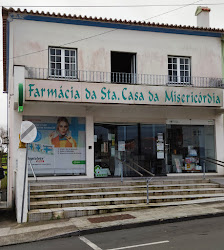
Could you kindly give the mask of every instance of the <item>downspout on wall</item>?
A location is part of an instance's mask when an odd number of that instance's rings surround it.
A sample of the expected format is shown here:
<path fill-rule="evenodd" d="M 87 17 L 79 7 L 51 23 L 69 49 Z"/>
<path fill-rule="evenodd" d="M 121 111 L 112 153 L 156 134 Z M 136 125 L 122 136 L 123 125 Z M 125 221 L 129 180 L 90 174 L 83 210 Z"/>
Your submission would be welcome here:
<path fill-rule="evenodd" d="M 222 57 L 222 77 L 224 80 L 224 35 L 222 35 L 221 39 L 221 43 Z"/>

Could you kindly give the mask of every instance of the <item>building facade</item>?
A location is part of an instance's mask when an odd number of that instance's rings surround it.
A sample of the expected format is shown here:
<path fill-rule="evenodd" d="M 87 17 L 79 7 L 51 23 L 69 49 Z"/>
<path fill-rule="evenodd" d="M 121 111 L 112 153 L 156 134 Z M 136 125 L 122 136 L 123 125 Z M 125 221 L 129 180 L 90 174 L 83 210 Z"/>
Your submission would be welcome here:
<path fill-rule="evenodd" d="M 158 175 L 202 175 L 205 157 L 224 161 L 223 148 L 223 30 L 215 29 L 132 22 L 50 14 L 38 13 L 3 8 L 4 50 L 4 91 L 8 93 L 9 154 L 8 205 L 12 205 L 14 198 L 14 190 L 22 184 L 22 170 L 25 164 L 25 150 L 19 147 L 19 135 L 22 121 L 29 120 L 37 126 L 37 137 L 34 142 L 28 145 L 28 160 L 32 166 L 36 175 L 43 179 L 117 177 L 122 176 L 133 177 L 151 174 Z M 223 168 L 206 161 L 205 169 L 208 174 L 223 175 Z M 21 201 L 21 194 L 17 194 L 15 202 Z M 29 167 L 29 174 L 32 178 L 32 172 Z"/>

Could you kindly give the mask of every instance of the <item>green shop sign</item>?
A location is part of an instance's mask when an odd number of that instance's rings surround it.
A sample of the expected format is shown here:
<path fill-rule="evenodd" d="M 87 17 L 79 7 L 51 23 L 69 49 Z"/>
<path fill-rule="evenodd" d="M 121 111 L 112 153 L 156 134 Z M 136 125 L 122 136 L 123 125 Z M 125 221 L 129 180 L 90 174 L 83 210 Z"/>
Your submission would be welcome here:
<path fill-rule="evenodd" d="M 91 83 L 82 83 L 78 82 L 74 83 L 70 82 L 61 82 L 54 81 L 54 82 L 39 80 L 26 80 L 26 100 L 52 101 L 75 102 L 107 103 L 134 104 L 170 105 L 205 106 L 214 106 L 221 107 L 223 104 L 223 90 L 219 89 L 206 88 L 180 87 L 154 86 L 132 85 L 113 84 Z"/>

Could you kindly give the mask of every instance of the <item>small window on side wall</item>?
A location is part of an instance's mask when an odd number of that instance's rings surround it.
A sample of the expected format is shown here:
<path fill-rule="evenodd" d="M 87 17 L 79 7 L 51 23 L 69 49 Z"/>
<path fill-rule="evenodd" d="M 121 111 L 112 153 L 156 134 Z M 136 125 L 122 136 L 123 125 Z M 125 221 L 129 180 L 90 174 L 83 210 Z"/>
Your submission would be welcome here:
<path fill-rule="evenodd" d="M 190 63 L 190 57 L 182 57 L 172 56 L 168 56 L 168 79 L 170 84 L 181 84 L 185 85 L 187 84 L 191 84 Z"/>
<path fill-rule="evenodd" d="M 50 47 L 49 50 L 49 77 L 66 78 L 77 78 L 77 50 L 75 49 L 67 49 Z"/>

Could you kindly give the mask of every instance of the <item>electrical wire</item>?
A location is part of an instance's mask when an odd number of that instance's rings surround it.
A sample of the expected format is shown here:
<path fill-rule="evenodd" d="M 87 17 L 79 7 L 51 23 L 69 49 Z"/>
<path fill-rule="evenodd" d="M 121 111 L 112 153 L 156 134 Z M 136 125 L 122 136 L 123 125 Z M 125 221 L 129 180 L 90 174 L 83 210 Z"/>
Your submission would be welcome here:
<path fill-rule="evenodd" d="M 64 47 L 63 46 L 75 43 L 86 40 L 99 36 L 109 33 L 110 33 L 119 29 L 120 28 L 114 28 L 116 29 L 111 29 L 111 30 L 94 35 L 77 40 L 66 43 L 57 46 L 62 47 Z M 144 21 L 163 15 L 164 15 L 177 10 L 183 8 L 190 6 L 199 2 L 203 0 L 199 0 L 189 4 L 183 5 L 181 7 L 165 12 L 155 16 L 151 17 L 148 18 L 143 20 Z M 11 60 L 15 58 L 17 58 L 34 54 L 39 53 L 46 51 L 48 51 L 48 48 L 47 48 L 45 49 L 44 49 L 28 53 L 21 55 L 15 56 L 8 59 L 6 60 Z M 1 63 L 4 60 L 0 60 Z"/>

